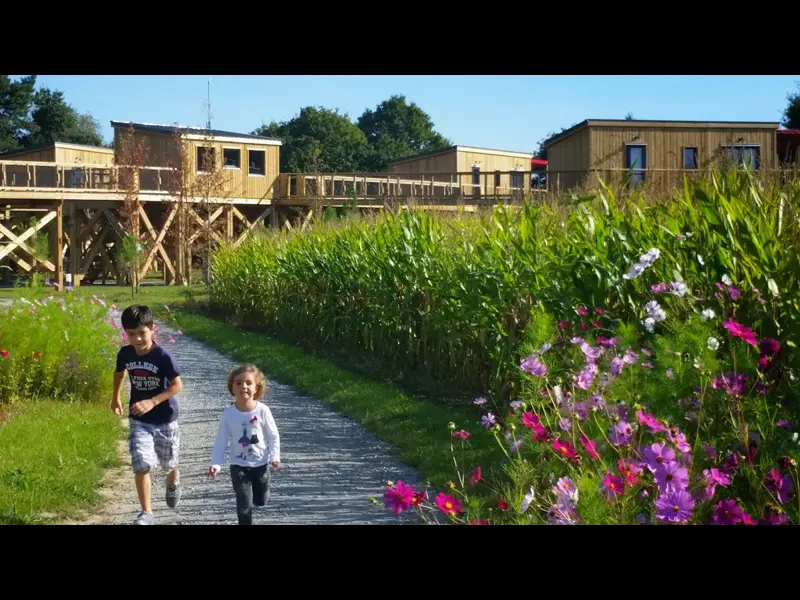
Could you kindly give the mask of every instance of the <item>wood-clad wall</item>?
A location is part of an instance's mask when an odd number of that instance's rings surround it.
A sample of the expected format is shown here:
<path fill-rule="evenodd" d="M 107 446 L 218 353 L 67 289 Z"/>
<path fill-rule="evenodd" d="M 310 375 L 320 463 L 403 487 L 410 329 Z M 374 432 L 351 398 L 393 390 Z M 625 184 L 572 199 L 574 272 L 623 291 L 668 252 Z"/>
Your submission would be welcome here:
<path fill-rule="evenodd" d="M 55 162 L 56 153 L 54 145 L 47 148 L 40 148 L 33 150 L 9 153 L 0 157 L 0 160 L 5 161 L 36 162 Z"/>
<path fill-rule="evenodd" d="M 391 167 L 391 173 L 456 173 L 458 170 L 458 161 L 456 148 L 449 151 L 429 156 L 425 156 L 393 164 Z M 426 177 L 427 180 L 432 180 L 444 182 L 449 182 L 451 177 L 440 175 L 436 176 Z"/>
<path fill-rule="evenodd" d="M 548 188 L 552 190 L 580 187 L 585 183 L 590 165 L 590 132 L 587 127 L 570 135 L 563 140 L 549 147 L 547 151 Z"/>
<path fill-rule="evenodd" d="M 760 146 L 760 168 L 770 169 L 775 168 L 776 152 L 775 129 L 767 128 L 719 127 L 677 127 L 673 126 L 655 127 L 624 127 L 595 126 L 587 129 L 591 132 L 591 156 L 592 168 L 605 169 L 625 169 L 625 144 L 641 142 L 647 144 L 647 169 L 683 169 L 684 148 L 691 147 L 697 148 L 698 169 L 706 168 L 720 156 L 722 146 L 740 144 Z M 551 161 L 551 168 L 556 170 Z"/>
<path fill-rule="evenodd" d="M 532 155 L 524 156 L 514 153 L 504 153 L 492 151 L 482 152 L 477 149 L 473 150 L 458 150 L 458 171 L 463 173 L 471 171 L 476 166 L 480 168 L 482 193 L 487 194 L 508 194 L 511 190 L 511 175 L 508 171 L 521 171 L 530 172 Z M 526 173 L 522 178 L 523 190 L 527 192 L 530 188 L 530 176 Z M 462 175 L 460 184 L 464 185 L 473 183 L 470 175 Z M 498 186 L 496 172 L 500 172 Z M 465 186 L 463 189 L 466 193 L 470 188 Z"/>
<path fill-rule="evenodd" d="M 224 149 L 239 149 L 240 168 L 224 167 L 226 179 L 224 191 L 227 198 L 272 199 L 278 194 L 276 188 L 279 174 L 280 146 L 248 143 L 244 138 L 241 143 L 219 142 L 211 138 L 207 140 L 188 140 L 188 153 L 192 172 L 197 174 L 197 147 L 215 147 L 215 155 L 219 165 L 222 165 Z M 139 131 L 134 131 L 134 137 L 147 140 L 148 153 L 145 165 L 150 166 L 167 167 L 178 162 L 178 152 L 173 135 Z M 265 155 L 265 175 L 250 174 L 248 157 L 248 150 L 263 151 Z M 126 130 L 121 128 L 115 130 L 115 143 Z"/>
<path fill-rule="evenodd" d="M 56 145 L 55 150 L 55 162 L 96 165 L 110 165 L 114 164 L 114 151 L 109 148 L 96 148 L 98 149 L 82 148 Z"/>

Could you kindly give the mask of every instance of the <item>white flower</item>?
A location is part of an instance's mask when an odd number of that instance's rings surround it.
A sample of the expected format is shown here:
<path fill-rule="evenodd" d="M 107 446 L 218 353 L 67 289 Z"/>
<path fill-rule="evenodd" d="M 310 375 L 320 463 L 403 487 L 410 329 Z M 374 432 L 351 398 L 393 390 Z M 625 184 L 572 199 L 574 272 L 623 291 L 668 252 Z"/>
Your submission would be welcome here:
<path fill-rule="evenodd" d="M 625 279 L 634 279 L 640 275 L 644 272 L 645 268 L 640 262 L 635 264 L 631 265 L 629 272 L 622 277 Z"/>
<path fill-rule="evenodd" d="M 703 259 L 702 255 L 698 254 L 696 254 L 697 259 L 700 265 L 703 266 L 705 265 L 704 259 Z"/>
<path fill-rule="evenodd" d="M 712 336 L 708 338 L 707 343 L 709 350 L 716 351 L 719 347 L 719 340 Z"/>
<path fill-rule="evenodd" d="M 706 309 L 702 311 L 701 316 L 702 320 L 705 321 L 715 318 L 716 315 L 712 309 Z"/>
<path fill-rule="evenodd" d="M 664 310 L 657 301 L 654 300 L 647 303 L 645 308 L 646 308 L 649 317 L 656 321 L 661 321 L 665 320 L 667 316 Z"/>
<path fill-rule="evenodd" d="M 699 371 L 702 367 L 702 364 L 699 358 L 700 357 L 695 357 L 693 364 L 694 368 L 698 369 Z"/>
<path fill-rule="evenodd" d="M 730 286 L 733 283 L 731 278 L 726 274 L 722 276 L 722 282 L 726 285 Z"/>
<path fill-rule="evenodd" d="M 682 281 L 678 281 L 676 282 L 672 282 L 671 287 L 672 285 L 672 293 L 677 296 L 681 297 L 685 296 L 688 290 L 686 284 Z"/>
<path fill-rule="evenodd" d="M 535 496 L 535 494 L 533 486 L 530 486 L 530 490 L 524 497 L 521 504 L 520 511 L 524 513 L 529 507 Z"/>
<path fill-rule="evenodd" d="M 654 326 L 656 321 L 653 318 L 649 317 L 643 321 L 643 323 L 648 332 L 652 333 L 654 330 Z"/>

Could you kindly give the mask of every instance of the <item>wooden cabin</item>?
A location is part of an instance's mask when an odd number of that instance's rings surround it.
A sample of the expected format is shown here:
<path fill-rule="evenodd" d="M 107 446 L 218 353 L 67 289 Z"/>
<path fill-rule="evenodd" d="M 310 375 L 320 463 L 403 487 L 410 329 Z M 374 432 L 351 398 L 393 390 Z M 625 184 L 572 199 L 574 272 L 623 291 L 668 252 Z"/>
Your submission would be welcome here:
<path fill-rule="evenodd" d="M 548 164 L 548 187 L 552 190 L 595 185 L 600 176 L 608 183 L 623 181 L 623 177 L 629 177 L 632 184 L 652 183 L 665 186 L 680 184 L 686 171 L 701 171 L 721 159 L 728 159 L 734 162 L 747 162 L 757 168 L 772 169 L 777 167 L 776 134 L 779 124 L 775 122 L 707 122 L 681 121 L 604 120 L 587 119 L 547 142 Z"/>
<path fill-rule="evenodd" d="M 9 164 L 4 167 L 4 184 L 11 187 L 53 188 L 62 187 L 76 188 L 85 186 L 87 173 L 82 168 L 60 170 L 63 174 L 63 182 L 60 181 L 59 167 L 95 165 L 102 167 L 111 167 L 114 163 L 114 149 L 106 147 L 58 142 L 0 154 L 0 161 L 7 161 L 23 163 L 56 163 L 34 169 L 22 164 Z"/>
<path fill-rule="evenodd" d="M 223 198 L 232 199 L 270 201 L 278 196 L 279 167 L 281 140 L 276 138 L 210 129 L 118 121 L 112 121 L 115 148 L 119 148 L 121 137 L 132 127 L 135 139 L 145 140 L 147 153 L 145 166 L 158 167 L 170 167 L 179 163 L 179 154 L 176 139 L 177 135 L 188 144 L 189 169 L 194 176 L 201 175 L 206 160 L 212 160 L 225 171 Z"/>
<path fill-rule="evenodd" d="M 528 153 L 454 145 L 442 150 L 408 157 L 390 163 L 391 172 L 401 174 L 403 179 L 408 179 L 417 173 L 424 174 L 427 179 L 443 182 L 454 181 L 463 194 L 489 195 L 496 194 L 505 195 L 516 192 L 528 192 L 530 188 L 530 178 L 525 175 L 531 171 L 532 153 Z"/>

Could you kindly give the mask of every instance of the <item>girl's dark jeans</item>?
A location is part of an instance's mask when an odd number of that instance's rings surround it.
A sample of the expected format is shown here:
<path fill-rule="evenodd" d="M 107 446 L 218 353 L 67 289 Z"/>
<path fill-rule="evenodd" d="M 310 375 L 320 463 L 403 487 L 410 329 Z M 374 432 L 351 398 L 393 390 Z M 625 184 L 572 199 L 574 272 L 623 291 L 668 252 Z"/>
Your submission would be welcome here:
<path fill-rule="evenodd" d="M 237 513 L 239 525 L 252 525 L 252 506 L 264 506 L 269 502 L 271 476 L 268 465 L 257 467 L 244 467 L 237 465 L 231 465 L 231 478 L 237 501 Z"/>

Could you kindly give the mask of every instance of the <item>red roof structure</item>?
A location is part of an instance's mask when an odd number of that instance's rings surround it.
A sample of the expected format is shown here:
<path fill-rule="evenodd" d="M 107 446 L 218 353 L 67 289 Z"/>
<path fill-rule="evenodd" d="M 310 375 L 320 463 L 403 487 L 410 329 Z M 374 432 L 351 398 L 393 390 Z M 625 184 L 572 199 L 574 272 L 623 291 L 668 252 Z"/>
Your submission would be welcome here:
<path fill-rule="evenodd" d="M 794 162 L 800 159 L 800 130 L 796 129 L 778 129 L 776 132 L 777 150 L 778 158 L 781 163 L 790 162 Z"/>
<path fill-rule="evenodd" d="M 542 166 L 546 167 L 549 161 L 541 159 L 533 158 L 531 160 L 531 166 L 533 167 L 538 166 Z"/>

